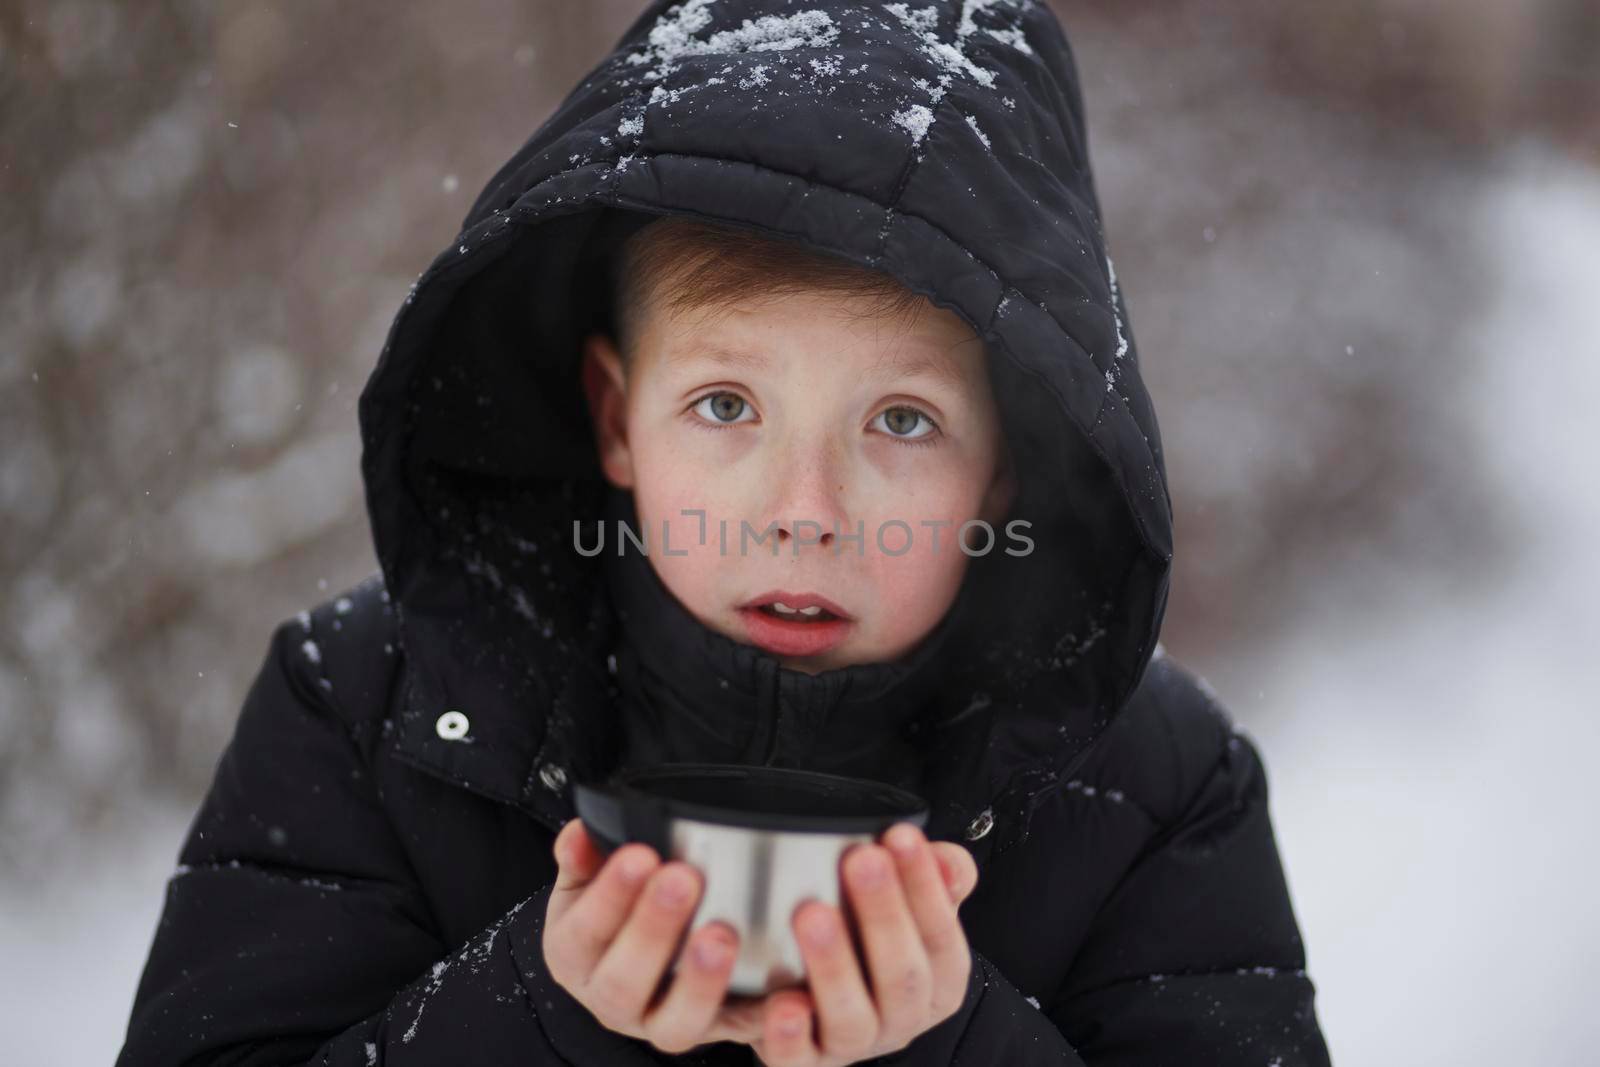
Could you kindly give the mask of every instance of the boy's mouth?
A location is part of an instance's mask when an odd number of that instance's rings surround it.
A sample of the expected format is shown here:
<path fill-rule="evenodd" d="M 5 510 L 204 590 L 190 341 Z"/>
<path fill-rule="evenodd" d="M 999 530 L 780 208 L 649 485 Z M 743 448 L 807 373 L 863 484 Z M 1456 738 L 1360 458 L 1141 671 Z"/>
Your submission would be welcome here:
<path fill-rule="evenodd" d="M 739 608 L 750 642 L 776 654 L 795 656 L 817 655 L 834 647 L 843 641 L 854 620 L 834 603 L 814 594 L 790 594 L 774 591 L 755 598 Z"/>
<path fill-rule="evenodd" d="M 773 617 L 798 622 L 830 621 L 840 617 L 818 606 L 801 609 L 792 608 L 778 601 L 760 606 L 755 609 Z"/>
<path fill-rule="evenodd" d="M 841 607 L 829 599 L 818 594 L 780 590 L 772 590 L 752 598 L 740 606 L 742 610 L 750 609 L 759 610 L 772 617 L 799 622 L 839 620 L 850 621 L 854 618 Z"/>

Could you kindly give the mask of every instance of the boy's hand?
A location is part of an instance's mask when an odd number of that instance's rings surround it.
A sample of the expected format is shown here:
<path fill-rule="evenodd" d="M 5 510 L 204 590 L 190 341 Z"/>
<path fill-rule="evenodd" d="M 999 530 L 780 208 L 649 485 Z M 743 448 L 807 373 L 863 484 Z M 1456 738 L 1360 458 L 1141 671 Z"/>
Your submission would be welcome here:
<path fill-rule="evenodd" d="M 553 847 L 559 870 L 548 904 L 541 945 L 549 974 L 609 1029 L 644 1040 L 666 1053 L 680 1053 L 702 1043 L 729 1040 L 750 1044 L 760 1036 L 760 1014 L 720 1010 L 738 947 L 738 934 L 722 922 L 707 923 L 687 941 L 683 961 L 663 993 L 657 990 L 702 892 L 699 872 L 689 864 L 675 861 L 663 864 L 654 850 L 643 844 L 626 844 L 604 858 L 575 817 L 558 834 Z"/>
<path fill-rule="evenodd" d="M 612 1030 L 642 1039 L 671 1054 L 705 1043 L 728 1040 L 751 1045 L 768 1065 L 845 1063 L 818 1050 L 811 1037 L 812 995 L 807 989 L 781 990 L 763 998 L 724 995 L 738 947 L 737 933 L 721 922 L 708 923 L 690 939 L 687 956 L 664 995 L 655 995 L 667 962 L 698 900 L 700 882 L 698 870 L 681 862 L 662 864 L 654 849 L 634 843 L 603 857 L 576 818 L 560 831 L 552 847 L 559 867 L 544 926 L 543 951 L 551 976 Z M 895 881 L 926 888 L 927 862 L 933 863 L 936 886 L 951 917 L 977 884 L 976 866 L 964 848 L 948 842 L 927 843 L 919 831 L 908 827 L 893 829 L 886 837 L 892 844 L 905 829 L 919 846 Z M 676 909 L 653 903 L 652 894 L 670 868 L 690 878 L 693 891 Z M 837 962 L 837 951 L 823 959 L 799 938 L 811 978 L 809 988 L 826 999 L 832 985 L 816 968 Z M 726 954 L 719 964 L 709 968 L 697 965 L 694 948 L 704 942 Z M 836 944 L 860 982 L 854 949 L 847 938 Z M 825 909 L 833 923 L 841 922 L 839 909 L 814 902 L 797 910 L 796 917 L 810 908 Z M 792 1015 L 800 1016 L 800 1039 L 778 1030 Z M 871 914 L 869 901 L 855 906 L 859 916 Z M 954 930 L 965 954 L 965 936 L 956 920 Z M 958 1005 L 966 980 L 964 968 L 955 998 Z M 910 897 L 926 910 L 922 894 Z M 855 864 L 847 859 L 847 884 Z"/>
<path fill-rule="evenodd" d="M 792 921 L 808 974 L 808 988 L 776 991 L 764 1000 L 761 1036 L 750 1042 L 763 1063 L 771 1067 L 833 1067 L 899 1050 L 920 1034 L 951 1016 L 962 1003 L 972 967 L 971 952 L 956 910 L 976 886 L 977 870 L 969 853 L 961 846 L 944 842 L 929 843 L 919 829 L 902 823 L 884 833 L 884 845 L 853 846 L 843 860 L 845 890 L 859 929 L 870 978 L 864 976 L 840 909 L 812 900 L 797 908 Z"/>

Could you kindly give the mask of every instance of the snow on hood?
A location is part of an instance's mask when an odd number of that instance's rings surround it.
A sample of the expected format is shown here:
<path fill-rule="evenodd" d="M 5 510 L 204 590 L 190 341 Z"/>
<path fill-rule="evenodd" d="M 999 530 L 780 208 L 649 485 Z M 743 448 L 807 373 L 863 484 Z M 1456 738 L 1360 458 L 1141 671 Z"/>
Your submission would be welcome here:
<path fill-rule="evenodd" d="M 929 5 L 694 0 L 652 4 L 481 190 L 456 237 L 412 286 L 359 402 L 363 473 L 376 551 L 398 615 L 408 662 L 407 732 L 415 758 L 486 792 L 525 803 L 542 767 L 582 776 L 604 744 L 590 692 L 604 675 L 610 625 L 595 596 L 596 563 L 572 550 L 572 522 L 598 522 L 603 484 L 577 375 L 580 338 L 609 322 L 600 272 L 604 253 L 642 222 L 667 213 L 710 219 L 797 241 L 883 271 L 962 317 L 990 346 L 992 375 L 1022 483 L 1014 515 L 1031 522 L 1032 554 L 974 557 L 969 580 L 980 583 L 968 660 L 959 666 L 945 748 L 952 788 L 934 818 L 964 819 L 987 808 L 1009 830 L 1099 733 L 1136 687 L 1154 650 L 1168 593 L 1172 521 L 1159 435 L 1103 230 L 1089 162 L 1075 58 L 1050 8 L 1024 0 L 977 0 Z M 433 739 L 432 720 L 448 707 L 472 708 L 473 745 Z"/>

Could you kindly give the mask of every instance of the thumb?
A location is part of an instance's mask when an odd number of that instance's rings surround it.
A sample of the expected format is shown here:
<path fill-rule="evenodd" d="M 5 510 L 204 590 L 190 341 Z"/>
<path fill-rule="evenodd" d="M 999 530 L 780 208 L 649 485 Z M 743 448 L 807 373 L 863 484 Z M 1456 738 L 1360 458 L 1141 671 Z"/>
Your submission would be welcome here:
<path fill-rule="evenodd" d="M 586 830 L 580 818 L 574 817 L 564 824 L 554 840 L 552 851 L 558 867 L 554 888 L 556 894 L 565 894 L 580 890 L 591 881 L 604 863 L 604 857 Z"/>

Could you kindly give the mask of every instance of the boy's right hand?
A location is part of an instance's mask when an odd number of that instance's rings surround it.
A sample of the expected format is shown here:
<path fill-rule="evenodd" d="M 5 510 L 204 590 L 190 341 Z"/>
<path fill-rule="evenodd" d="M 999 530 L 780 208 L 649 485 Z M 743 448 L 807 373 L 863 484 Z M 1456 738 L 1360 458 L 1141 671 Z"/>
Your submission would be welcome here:
<path fill-rule="evenodd" d="M 688 939 L 680 965 L 661 996 L 656 993 L 702 890 L 700 873 L 682 861 L 663 862 L 651 847 L 637 843 L 626 844 L 604 858 L 577 818 L 573 818 L 562 828 L 553 845 L 558 868 L 543 927 L 542 948 L 548 973 L 608 1029 L 646 1041 L 666 1053 L 679 1053 L 704 1043 L 727 1040 L 749 1043 L 761 1037 L 761 1019 L 754 1014 L 721 1011 L 738 946 L 738 933 L 721 921 L 706 923 Z"/>

